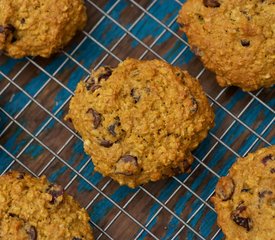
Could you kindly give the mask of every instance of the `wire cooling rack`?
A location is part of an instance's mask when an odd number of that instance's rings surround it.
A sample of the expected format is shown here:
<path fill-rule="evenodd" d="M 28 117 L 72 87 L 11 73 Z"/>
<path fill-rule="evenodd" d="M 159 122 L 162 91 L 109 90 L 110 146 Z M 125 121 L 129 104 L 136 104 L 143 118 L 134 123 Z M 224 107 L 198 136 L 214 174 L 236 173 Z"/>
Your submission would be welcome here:
<path fill-rule="evenodd" d="M 274 88 L 245 93 L 236 88 L 221 88 L 216 84 L 214 75 L 203 68 L 202 64 L 191 52 L 185 35 L 180 32 L 176 21 L 178 12 L 182 4 L 179 0 L 127 0 L 86 0 L 89 19 L 87 26 L 64 51 L 50 59 L 34 58 L 25 58 L 18 61 L 0 55 L 1 126 L 0 130 L 1 134 L 0 173 L 4 173 L 10 169 L 14 169 L 30 173 L 36 176 L 46 175 L 49 179 L 62 185 L 68 193 L 74 196 L 89 212 L 96 239 L 224 239 L 223 234 L 216 224 L 216 214 L 210 200 L 219 177 L 225 175 L 236 159 L 258 148 L 274 144 Z M 216 114 L 215 125 L 208 137 L 193 154 L 195 159 L 190 174 L 182 174 L 175 177 L 139 187 L 133 190 L 126 187 L 119 187 L 117 183 L 94 172 L 92 162 L 84 152 L 81 138 L 75 133 L 71 125 L 63 120 L 68 108 L 68 103 L 78 82 L 88 77 L 91 69 L 104 65 L 114 66 L 127 57 L 146 59 L 158 58 L 186 69 L 200 81 Z"/>

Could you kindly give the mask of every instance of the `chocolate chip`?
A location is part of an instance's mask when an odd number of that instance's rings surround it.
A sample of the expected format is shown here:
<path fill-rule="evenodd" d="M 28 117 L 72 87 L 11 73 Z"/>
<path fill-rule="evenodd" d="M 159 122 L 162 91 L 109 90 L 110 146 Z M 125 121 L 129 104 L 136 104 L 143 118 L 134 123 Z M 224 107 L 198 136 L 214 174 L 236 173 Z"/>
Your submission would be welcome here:
<path fill-rule="evenodd" d="M 234 215 L 234 214 L 231 216 L 233 221 L 238 225 L 245 228 L 248 232 L 249 231 L 252 229 L 252 221 L 248 216 L 248 218 L 237 216 L 239 215 Z"/>
<path fill-rule="evenodd" d="M 243 202 L 241 203 L 237 206 L 236 211 L 239 213 L 241 213 L 247 209 L 247 208 L 244 204 L 243 206 Z"/>
<path fill-rule="evenodd" d="M 185 24 L 181 22 L 179 24 L 180 28 L 184 28 Z"/>
<path fill-rule="evenodd" d="M 115 120 L 115 122 L 108 127 L 108 131 L 112 134 L 110 135 L 116 136 L 115 128 L 120 125 L 120 121 L 119 117 L 116 117 Z"/>
<path fill-rule="evenodd" d="M 15 28 L 13 25 L 9 24 L 6 24 L 8 25 L 4 28 L 7 30 L 11 32 L 12 33 L 14 33 L 16 29 Z"/>
<path fill-rule="evenodd" d="M 72 123 L 72 120 L 69 116 L 66 120 L 71 123 Z"/>
<path fill-rule="evenodd" d="M 11 43 L 13 43 L 17 41 L 17 38 L 13 36 L 11 40 Z"/>
<path fill-rule="evenodd" d="M 216 0 L 203 0 L 203 2 L 205 6 L 205 7 L 209 7 L 214 8 L 220 7 L 220 3 Z"/>
<path fill-rule="evenodd" d="M 118 160 L 123 162 L 126 163 L 131 163 L 135 165 L 136 167 L 137 165 L 137 157 L 130 155 L 125 155 L 123 156 Z"/>
<path fill-rule="evenodd" d="M 21 24 L 25 24 L 25 18 L 23 18 L 20 20 Z"/>
<path fill-rule="evenodd" d="M 274 174 L 275 172 L 275 168 L 271 168 L 270 171 L 271 174 Z"/>
<path fill-rule="evenodd" d="M 241 40 L 241 44 L 243 47 L 247 47 L 250 46 L 250 41 L 248 40 Z"/>
<path fill-rule="evenodd" d="M 271 161 L 273 156 L 271 155 L 273 154 L 270 154 L 266 156 L 261 160 L 264 165 L 266 166 L 268 161 Z"/>
<path fill-rule="evenodd" d="M 241 189 L 241 192 L 250 192 L 252 190 L 249 188 L 245 188 Z"/>
<path fill-rule="evenodd" d="M 37 238 L 37 231 L 35 227 L 33 226 L 32 225 L 28 231 L 28 235 L 29 233 L 30 240 L 36 240 Z"/>
<path fill-rule="evenodd" d="M 5 30 L 4 26 L 0 25 L 0 35 L 2 32 L 3 34 Z"/>
<path fill-rule="evenodd" d="M 136 93 L 136 89 L 133 88 L 133 90 L 132 88 L 130 94 L 134 100 L 134 103 L 140 102 L 139 101 L 141 97 Z"/>
<path fill-rule="evenodd" d="M 88 92 L 94 84 L 95 86 L 95 79 L 92 77 L 89 78 L 84 81 L 86 89 L 87 89 Z"/>
<path fill-rule="evenodd" d="M 113 144 L 113 142 L 103 139 L 104 140 L 101 140 L 99 144 L 104 147 L 106 148 L 110 148 Z"/>
<path fill-rule="evenodd" d="M 89 90 L 92 92 L 93 92 L 98 89 L 101 88 L 101 85 L 97 84 L 95 84 L 91 86 Z"/>
<path fill-rule="evenodd" d="M 9 213 L 9 216 L 12 217 L 17 217 L 18 219 L 18 215 L 17 215 L 13 213 Z"/>
<path fill-rule="evenodd" d="M 93 117 L 93 124 L 95 129 L 96 129 L 100 126 L 102 118 L 101 120 L 101 114 L 99 113 L 95 110 L 91 108 L 87 111 L 87 113 L 91 113 Z"/>
<path fill-rule="evenodd" d="M 229 200 L 232 196 L 235 190 L 235 186 L 234 182 L 232 178 L 228 176 L 224 177 L 222 177 L 217 184 L 216 189 L 216 193 L 219 198 L 224 201 L 225 201 Z"/>
<path fill-rule="evenodd" d="M 242 212 L 243 212 L 248 208 L 242 204 L 244 203 L 242 201 L 237 207 L 231 214 L 231 219 L 238 225 L 244 228 L 248 231 L 250 231 L 252 228 L 252 222 L 251 218 L 247 217 L 245 217 L 241 216 Z"/>
<path fill-rule="evenodd" d="M 201 23 L 204 23 L 204 17 L 202 15 L 198 14 L 196 14 L 196 15 L 198 19 Z"/>
<path fill-rule="evenodd" d="M 137 159 L 137 157 L 130 155 L 126 154 L 128 155 L 124 155 L 117 161 L 116 166 L 115 172 L 118 174 L 122 174 L 127 176 L 131 176 L 139 170 Z"/>
<path fill-rule="evenodd" d="M 112 74 L 112 69 L 109 67 L 104 67 L 105 71 L 104 73 L 100 74 L 98 78 L 98 82 L 100 82 L 102 79 L 107 80 Z"/>
<path fill-rule="evenodd" d="M 58 197 L 63 196 L 64 192 L 64 189 L 60 186 L 55 184 L 51 184 L 47 190 L 45 191 L 52 196 L 52 198 L 50 202 L 50 204 L 53 204 L 57 202 Z"/>
<path fill-rule="evenodd" d="M 108 127 L 108 131 L 114 136 L 116 136 L 116 134 L 115 130 L 116 124 L 113 124 Z"/>
<path fill-rule="evenodd" d="M 258 192 L 258 194 L 259 198 L 263 198 L 267 195 L 272 195 L 273 192 L 269 190 L 265 190 Z"/>
<path fill-rule="evenodd" d="M 24 179 L 25 173 L 19 173 L 19 176 L 18 174 L 17 179 L 22 180 L 20 179 Z"/>

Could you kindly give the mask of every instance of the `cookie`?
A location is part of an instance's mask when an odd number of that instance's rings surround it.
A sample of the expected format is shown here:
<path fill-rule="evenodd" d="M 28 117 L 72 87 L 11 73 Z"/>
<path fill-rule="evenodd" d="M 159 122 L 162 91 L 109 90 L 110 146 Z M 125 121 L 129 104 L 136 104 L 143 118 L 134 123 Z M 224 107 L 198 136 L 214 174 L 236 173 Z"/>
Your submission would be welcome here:
<path fill-rule="evenodd" d="M 248 154 L 248 156 L 244 158 L 239 158 L 235 164 L 230 169 L 228 176 L 220 178 L 220 179 L 216 187 L 216 192 L 212 200 L 218 215 L 218 224 L 222 229 L 228 240 L 251 240 L 255 239 L 266 240 L 271 240 L 275 239 L 275 153 L 275 146 L 261 149 L 254 153 Z"/>
<path fill-rule="evenodd" d="M 63 189 L 59 186 L 48 182 L 45 176 L 38 179 L 26 174 L 13 171 L 1 176 L 0 177 L 0 239 L 36 240 L 58 240 L 62 239 L 75 240 L 93 240 L 92 232 L 90 227 L 88 214 L 74 201 L 72 197 L 64 193 Z"/>
<path fill-rule="evenodd" d="M 66 118 L 71 120 L 75 128 L 83 138 L 85 152 L 90 155 L 95 166 L 95 170 L 118 181 L 122 185 L 127 185 L 132 188 L 150 181 L 156 181 L 162 178 L 188 171 L 193 159 L 191 153 L 206 136 L 209 129 L 213 126 L 214 114 L 198 81 L 191 77 L 188 73 L 159 60 L 143 61 L 132 59 L 127 59 L 115 68 L 103 67 L 94 72 L 86 82 L 81 81 L 78 85 L 74 97 L 70 100 L 69 112 Z"/>
<path fill-rule="evenodd" d="M 245 0 L 241 1 L 237 0 L 188 0 L 182 7 L 178 19 L 181 28 L 186 34 L 191 47 L 200 58 L 207 68 L 216 73 L 216 78 L 220 86 L 237 86 L 246 91 L 256 90 L 262 87 L 271 87 L 275 82 L 275 0 Z"/>
<path fill-rule="evenodd" d="M 86 9 L 82 0 L 76 0 L 72 1 L 68 0 L 12 0 L 0 0 L 0 51 L 13 58 L 21 58 L 27 56 L 37 56 L 48 57 L 52 54 L 59 51 L 73 38 L 77 30 L 82 30 L 87 20 Z"/>

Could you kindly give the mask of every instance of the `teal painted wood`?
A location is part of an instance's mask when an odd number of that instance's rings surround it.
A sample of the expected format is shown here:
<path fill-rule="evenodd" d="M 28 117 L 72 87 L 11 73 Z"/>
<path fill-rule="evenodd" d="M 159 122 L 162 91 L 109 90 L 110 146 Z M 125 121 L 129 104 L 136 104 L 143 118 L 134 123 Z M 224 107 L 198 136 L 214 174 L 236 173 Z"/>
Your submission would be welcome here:
<path fill-rule="evenodd" d="M 65 123 L 63 119 L 67 111 L 69 99 L 79 81 L 89 75 L 85 69 L 91 69 L 97 66 L 107 53 L 96 41 L 109 50 L 124 36 L 125 32 L 122 28 L 131 29 L 130 33 L 148 46 L 153 45 L 151 49 L 167 61 L 189 70 L 194 75 L 199 73 L 203 67 L 188 47 L 177 59 L 178 54 L 187 47 L 181 39 L 188 40 L 179 30 L 177 23 L 173 22 L 180 8 L 178 1 L 159 0 L 154 3 L 148 12 L 180 36 L 181 40 L 169 32 L 160 24 L 146 13 L 133 28 L 132 24 L 144 12 L 128 1 L 93 1 L 106 12 L 116 5 L 109 15 L 122 26 L 105 17 L 93 30 L 94 25 L 102 18 L 102 14 L 86 1 L 90 20 L 85 30 L 92 38 L 86 38 L 81 32 L 65 50 L 83 67 L 81 67 L 62 52 L 48 60 L 37 58 L 32 60 L 56 78 L 58 83 L 31 63 L 14 79 L 15 84 L 21 87 L 27 94 L 11 84 L 1 95 L 1 108 L 14 118 L 60 157 L 93 184 L 104 192 L 109 198 L 104 197 L 93 187 L 79 176 L 70 184 L 70 180 L 74 179 L 75 173 L 46 149 L 43 145 L 36 141 L 20 127 L 11 121 L 4 112 L 0 110 L 0 130 L 5 130 L 0 142 L 6 150 L 16 157 L 36 174 L 44 173 L 52 181 L 68 186 L 67 191 L 76 197 L 83 207 L 93 201 L 88 209 L 94 226 L 96 236 L 100 235 L 97 225 L 104 229 L 121 209 L 116 204 L 122 207 L 127 203 L 126 211 L 142 224 L 159 239 L 199 239 L 198 235 L 183 225 L 185 223 L 206 239 L 210 239 L 218 230 L 216 223 L 216 215 L 209 200 L 218 178 L 211 170 L 220 175 L 225 175 L 238 156 L 268 144 L 257 138 L 257 133 L 274 145 L 274 125 L 268 126 L 274 118 L 274 113 L 256 99 L 236 88 L 228 88 L 217 101 L 222 107 L 214 103 L 214 108 L 216 115 L 215 126 L 206 140 L 194 152 L 194 156 L 200 160 L 193 162 L 191 174 L 183 174 L 171 179 L 149 184 L 142 189 L 131 189 L 119 186 L 113 182 L 104 187 L 109 180 L 94 171 L 94 167 L 88 156 L 84 153 L 82 141 L 75 135 L 69 140 L 72 135 L 57 119 L 71 127 L 70 123 Z M 106 231 L 111 236 L 116 239 L 153 239 L 150 235 L 122 212 Z M 112 52 L 122 60 L 129 56 L 139 58 L 147 50 L 144 58 L 151 59 L 156 56 L 128 34 Z M 0 55 L 0 72 L 12 79 L 29 61 L 27 59 L 13 60 Z M 222 89 L 217 86 L 213 75 L 207 71 L 199 78 L 210 98 L 215 98 Z M 275 109 L 274 88 L 255 93 L 271 109 Z M 2 174 L 14 159 L 4 151 L 0 151 L 0 168 Z M 109 56 L 101 64 L 117 65 L 118 60 Z M 53 120 L 48 113 L 29 98 L 27 93 L 57 118 Z M 139 0 L 140 5 L 146 8 L 154 1 Z M 1 75 L 1 90 L 10 82 Z M 16 163 L 11 168 L 26 171 L 23 167 Z M 214 239 L 224 239 L 221 231 Z M 227 111 L 232 112 L 239 120 L 234 119 Z M 242 114 L 240 113 L 248 103 L 250 104 Z M 198 162 L 203 161 L 210 170 Z M 136 193 L 131 203 L 127 201 Z M 68 89 L 63 88 L 59 83 L 64 84 Z M 76 46 L 80 47 L 73 53 Z M 245 124 L 255 132 L 250 131 Z"/>

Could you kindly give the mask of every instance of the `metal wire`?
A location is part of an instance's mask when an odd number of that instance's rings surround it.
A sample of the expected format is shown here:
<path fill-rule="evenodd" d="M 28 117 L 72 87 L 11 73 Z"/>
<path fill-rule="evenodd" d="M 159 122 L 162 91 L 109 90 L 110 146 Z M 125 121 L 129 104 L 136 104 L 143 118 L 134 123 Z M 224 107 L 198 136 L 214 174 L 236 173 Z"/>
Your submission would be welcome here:
<path fill-rule="evenodd" d="M 78 134 L 59 118 L 58 115 L 68 103 L 72 95 L 74 94 L 72 90 L 58 79 L 57 75 L 70 59 L 73 62 L 86 73 L 86 79 L 91 72 L 73 56 L 86 40 L 91 41 L 100 47 L 105 53 L 95 67 L 97 68 L 110 56 L 119 62 L 122 61 L 114 52 L 128 35 L 146 49 L 138 58 L 143 59 L 149 52 L 157 58 L 165 60 L 161 55 L 153 49 L 154 47 L 165 33 L 170 33 L 185 46 L 170 63 L 173 64 L 184 54 L 189 47 L 188 43 L 180 36 L 171 29 L 177 18 L 176 16 L 166 25 L 150 12 L 158 0 L 153 1 L 145 8 L 135 0 L 128 0 L 132 5 L 140 10 L 141 13 L 131 25 L 127 28 L 120 24 L 111 14 L 121 1 L 119 0 L 115 1 L 110 8 L 106 11 L 90 0 L 85 2 L 103 15 L 99 21 L 93 26 L 89 32 L 83 31 L 84 37 L 71 53 L 63 51 L 65 59 L 52 74 L 37 63 L 35 58 L 26 58 L 27 62 L 23 66 L 12 78 L 0 71 L 0 75 L 9 82 L 1 91 L 1 96 L 11 86 L 15 87 L 29 99 L 23 108 L 14 116 L 1 107 L 0 111 L 11 120 L 0 133 L 0 137 L 4 135 L 11 127 L 14 124 L 23 130 L 31 138 L 16 156 L 1 145 L 1 149 L 13 160 L 1 174 L 12 168 L 15 163 L 20 165 L 33 175 L 38 177 L 45 173 L 46 171 L 54 161 L 58 161 L 71 170 L 75 174 L 65 186 L 65 191 L 76 181 L 77 177 L 81 179 L 94 189 L 97 193 L 84 208 L 88 209 L 99 197 L 104 197 L 116 207 L 118 211 L 112 219 L 108 219 L 108 224 L 103 228 L 91 220 L 91 224 L 101 233 L 97 236 L 97 239 L 104 237 L 108 239 L 114 239 L 107 231 L 123 213 L 126 216 L 139 226 L 140 230 L 134 238 L 139 239 L 145 233 L 153 239 L 159 239 L 149 228 L 150 224 L 157 218 L 162 210 L 166 210 L 170 214 L 182 224 L 172 239 L 176 239 L 182 232 L 186 228 L 193 233 L 196 238 L 201 239 L 207 239 L 189 224 L 204 206 L 210 211 L 215 212 L 213 207 L 208 202 L 214 191 L 213 189 L 209 192 L 208 196 L 204 198 L 187 185 L 188 180 L 192 178 L 197 172 L 199 168 L 203 168 L 217 179 L 221 176 L 204 162 L 214 151 L 220 144 L 236 157 L 241 156 L 223 140 L 230 130 L 238 123 L 256 138 L 246 150 L 244 156 L 256 145 L 258 141 L 263 141 L 267 146 L 272 144 L 263 136 L 273 124 L 275 117 L 267 124 L 260 134 L 255 131 L 251 127 L 241 120 L 242 116 L 255 101 L 274 115 L 275 111 L 258 97 L 263 90 L 259 90 L 256 94 L 248 93 L 251 99 L 237 116 L 235 115 L 220 103 L 219 101 L 228 88 L 222 89 L 215 98 L 207 94 L 212 106 L 222 110 L 227 115 L 234 119 L 221 136 L 217 136 L 212 132 L 209 133 L 214 142 L 213 146 L 204 155 L 202 159 L 195 156 L 194 157 L 197 164 L 186 178 L 182 182 L 177 176 L 172 179 L 179 184 L 173 193 L 163 203 L 144 187 L 140 186 L 134 194 L 121 206 L 103 191 L 111 184 L 112 180 L 108 180 L 100 189 L 82 174 L 92 159 L 88 159 L 79 170 L 76 169 L 59 155 L 75 138 L 82 141 Z M 19 159 L 26 150 L 34 141 L 39 143 L 45 149 L 53 155 L 47 164 L 36 174 Z M 44 106 L 35 99 L 48 85 L 52 80 L 68 92 L 70 95 L 55 112 L 51 112 Z M 135 200 L 136 196 L 141 193 L 145 194 L 160 206 L 147 222 L 144 224 L 139 221 L 126 210 L 129 205 Z M 201 203 L 188 219 L 183 219 L 176 213 L 168 207 L 168 204 L 179 191 L 183 190 L 189 193 Z M 22 87 L 16 81 L 18 78 L 30 64 L 48 77 L 47 81 L 43 84 L 37 92 L 32 96 Z M 56 121 L 65 129 L 69 131 L 70 136 L 60 148 L 55 151 L 39 138 L 41 134 L 47 127 L 51 121 Z M 91 35 L 106 18 L 125 33 L 114 44 L 110 50 Z M 27 129 L 17 120 L 26 110 L 31 104 L 34 104 L 47 114 L 48 118 L 35 134 Z M 145 16 L 150 18 L 162 27 L 163 31 L 158 35 L 150 45 L 146 44 L 134 34 L 131 32 L 134 28 Z M 219 228 L 209 239 L 214 239 L 221 233 Z M 203 67 L 197 75 L 197 80 L 201 77 L 205 71 Z M 174 0 L 180 7 L 182 3 L 177 0 Z"/>

